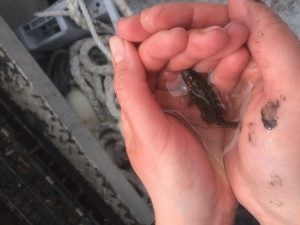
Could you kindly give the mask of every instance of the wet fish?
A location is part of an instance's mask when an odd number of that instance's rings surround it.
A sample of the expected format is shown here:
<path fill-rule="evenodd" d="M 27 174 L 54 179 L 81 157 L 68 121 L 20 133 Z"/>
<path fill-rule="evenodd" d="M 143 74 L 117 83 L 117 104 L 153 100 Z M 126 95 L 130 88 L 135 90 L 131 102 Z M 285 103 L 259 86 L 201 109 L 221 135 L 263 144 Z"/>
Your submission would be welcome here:
<path fill-rule="evenodd" d="M 217 92 L 216 88 L 213 84 L 208 82 L 207 78 L 203 78 L 205 77 L 201 76 L 206 74 L 201 74 L 196 72 L 192 70 L 187 70 L 182 73 L 182 77 L 183 79 L 193 102 L 201 112 L 202 119 L 208 124 L 215 124 L 221 127 L 226 128 L 236 128 L 239 122 L 235 121 L 228 121 L 224 119 L 226 111 L 224 106 Z"/>

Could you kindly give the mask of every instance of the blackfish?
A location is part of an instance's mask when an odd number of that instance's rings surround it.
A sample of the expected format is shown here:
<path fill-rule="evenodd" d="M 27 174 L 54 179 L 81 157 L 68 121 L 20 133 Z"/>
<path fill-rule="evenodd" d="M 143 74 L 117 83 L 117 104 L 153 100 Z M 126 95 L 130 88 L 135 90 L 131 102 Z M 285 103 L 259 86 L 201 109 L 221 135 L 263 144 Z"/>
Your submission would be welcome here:
<path fill-rule="evenodd" d="M 207 76 L 209 74 L 204 74 L 198 73 L 192 70 L 187 70 L 182 73 L 182 77 L 186 86 L 192 101 L 197 107 L 201 112 L 201 116 L 204 121 L 208 124 L 215 124 L 221 127 L 226 128 L 236 128 L 239 123 L 236 121 L 228 121 L 224 118 L 226 111 L 224 106 L 219 96 L 216 88 L 213 84 L 208 81 Z"/>

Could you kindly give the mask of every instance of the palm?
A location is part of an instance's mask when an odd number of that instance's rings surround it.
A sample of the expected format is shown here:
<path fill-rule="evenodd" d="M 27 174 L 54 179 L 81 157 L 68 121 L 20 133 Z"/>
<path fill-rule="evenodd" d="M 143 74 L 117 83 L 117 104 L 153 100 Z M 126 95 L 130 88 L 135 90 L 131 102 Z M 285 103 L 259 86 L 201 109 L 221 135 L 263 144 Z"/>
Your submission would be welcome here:
<path fill-rule="evenodd" d="M 220 8 L 214 7 L 216 13 L 212 14 L 210 10 L 205 10 L 206 5 L 180 4 L 158 6 L 154 9 L 144 12 L 141 17 L 133 17 L 122 22 L 119 30 L 122 36 L 131 41 L 143 41 L 145 48 L 140 48 L 140 53 L 144 66 L 151 71 L 158 71 L 166 67 L 172 70 L 183 70 L 191 67 L 195 62 L 200 61 L 197 68 L 201 70 L 205 68 L 214 69 L 216 86 L 226 92 L 230 92 L 248 60 L 243 49 L 237 50 L 248 40 L 247 46 L 252 56 L 257 64 L 251 68 L 247 68 L 242 76 L 256 81 L 248 106 L 241 121 L 241 129 L 238 133 L 237 142 L 230 151 L 225 154 L 225 162 L 226 172 L 237 199 L 256 216 L 267 220 L 268 224 L 275 224 L 273 220 L 280 220 L 287 224 L 295 224 L 299 221 L 300 189 L 300 166 L 299 162 L 300 154 L 299 148 L 300 144 L 299 133 L 300 96 L 296 93 L 299 88 L 299 61 L 300 57 L 299 40 L 282 22 L 278 17 L 257 1 L 241 1 L 229 0 L 228 8 Z M 149 101 L 122 93 L 123 97 L 127 96 L 135 100 L 136 104 L 128 104 L 124 101 L 124 108 L 131 113 L 130 123 L 133 130 L 139 130 L 142 120 L 145 132 L 141 132 L 135 137 L 140 143 L 139 148 L 146 151 L 151 145 L 150 152 L 155 160 L 149 160 L 149 154 L 140 153 L 130 154 L 135 159 L 137 171 L 144 178 L 144 182 L 149 189 L 159 192 L 161 187 L 157 187 L 156 176 L 162 174 L 168 178 L 163 184 L 158 184 L 169 188 L 174 184 L 179 185 L 181 191 L 190 185 L 180 186 L 186 182 L 199 189 L 192 192 L 191 197 L 197 195 L 209 184 L 204 193 L 211 197 L 215 192 L 220 200 L 221 193 L 216 186 L 227 187 L 217 176 L 213 168 L 209 163 L 208 157 L 195 132 L 180 118 L 165 114 L 163 119 L 157 119 L 153 111 L 159 111 L 162 115 L 162 109 L 152 102 L 153 98 L 152 93 Z M 207 51 L 208 46 L 217 46 L 221 48 L 227 39 L 219 39 L 210 45 L 204 42 L 200 36 L 187 43 L 190 48 L 185 48 L 186 37 L 179 30 L 170 32 L 167 39 L 161 39 L 167 33 L 157 34 L 157 38 L 148 37 L 152 33 L 184 25 L 184 27 L 201 28 L 213 25 L 223 26 L 228 23 L 228 10 L 230 19 L 245 24 L 249 33 L 248 39 L 246 29 L 234 29 L 228 32 L 230 27 L 224 27 L 230 41 L 223 52 L 219 66 L 207 61 L 208 56 L 216 56 L 211 51 Z M 193 126 L 198 125 L 196 115 L 186 103 L 182 104 L 167 97 L 156 98 L 163 109 L 170 108 L 184 112 Z M 271 124 L 272 130 L 265 129 L 261 117 L 261 111 L 269 101 L 278 102 L 279 106 L 274 114 L 278 124 Z M 144 75 L 130 81 L 130 87 L 138 87 L 140 83 L 145 83 Z M 143 112 L 143 120 L 132 115 L 139 110 Z M 132 77 L 132 72 L 141 73 L 141 69 L 135 69 L 128 72 L 128 77 Z M 138 94 L 143 92 L 142 88 L 138 88 L 135 92 L 127 91 Z M 171 58 L 184 50 L 182 57 Z M 226 129 L 225 138 L 231 135 L 230 129 Z M 216 37 L 225 37 L 215 29 Z M 157 152 L 152 140 L 160 147 Z M 159 49 L 158 54 L 154 54 L 153 49 Z M 157 89 L 155 93 L 157 97 L 161 94 Z M 139 161 L 147 162 L 146 166 L 142 165 Z M 214 136 L 207 132 L 208 139 Z M 151 111 L 140 110 L 140 108 L 151 109 Z M 230 203 L 234 202 L 230 193 Z M 220 135 L 224 134 L 222 130 L 218 130 Z M 155 171 L 144 171 L 148 168 Z M 173 15 L 180 15 L 180 19 Z M 156 48 L 151 48 L 152 43 Z M 179 48 L 178 43 L 184 48 Z M 152 162 L 158 162 L 154 166 Z M 245 32 L 236 33 L 240 30 Z M 202 21 L 211 21 L 206 23 Z"/>
<path fill-rule="evenodd" d="M 210 203 L 211 206 L 218 204 L 223 205 L 228 205 L 231 209 L 235 204 L 235 199 L 225 177 L 224 169 L 220 159 L 222 149 L 223 129 L 215 127 L 212 129 L 207 129 L 207 125 L 203 122 L 199 111 L 195 106 L 190 104 L 188 95 L 174 97 L 165 88 L 159 87 L 153 91 L 153 95 L 160 106 L 165 115 L 164 121 L 148 121 L 153 123 L 157 123 L 155 136 L 145 133 L 141 134 L 145 137 L 150 137 L 147 141 L 143 140 L 137 148 L 144 149 L 149 152 L 156 152 L 155 160 L 132 160 L 134 166 L 141 178 L 146 177 L 143 181 L 148 187 L 153 185 L 147 181 L 150 180 L 156 180 L 157 174 L 159 174 L 161 180 L 165 181 L 163 185 L 158 185 L 154 190 L 159 188 L 159 192 L 168 193 L 174 204 L 180 203 L 186 205 L 189 203 L 183 201 L 194 199 L 198 199 L 198 205 L 197 210 L 206 210 Z M 204 146 L 202 137 L 211 152 L 213 147 L 216 154 L 210 154 Z M 150 193 L 154 202 L 156 193 Z M 143 165 L 134 162 L 144 161 Z M 148 178 L 154 176 L 156 176 L 152 179 Z M 129 152 L 131 147 L 128 145 Z M 202 138 L 198 135 L 201 133 Z M 148 170 L 144 170 L 145 166 Z M 156 114 L 153 111 L 152 115 Z"/>
<path fill-rule="evenodd" d="M 299 113 L 300 105 L 291 99 L 300 97 L 295 95 L 293 86 L 298 84 L 284 86 L 278 81 L 271 81 L 265 84 L 260 76 L 259 69 L 255 66 L 250 69 L 246 70 L 244 76 L 250 78 L 255 76 L 255 83 L 251 97 L 247 108 L 243 117 L 241 131 L 237 143 L 233 149 L 226 154 L 225 158 L 227 174 L 237 199 L 252 212 L 258 215 L 271 211 L 274 215 L 284 208 L 285 202 L 289 202 L 292 206 L 296 207 L 299 202 L 291 198 L 291 196 L 297 196 L 297 191 L 300 187 L 299 182 L 290 178 L 300 176 L 299 170 L 300 166 L 293 158 L 296 159 L 300 157 L 299 149 L 300 143 L 295 134 L 299 133 L 300 125 L 297 114 Z M 268 120 L 263 122 L 262 117 Z M 285 162 L 292 162 L 290 165 Z M 269 93 L 265 92 L 269 89 Z"/>
<path fill-rule="evenodd" d="M 211 165 L 208 154 L 200 141 L 198 136 L 188 127 L 176 118 L 170 115 L 167 115 L 168 119 L 168 127 L 160 127 L 160 129 L 165 130 L 165 134 L 169 139 L 157 139 L 157 142 L 161 142 L 162 145 L 160 157 L 161 161 L 160 162 L 164 169 L 160 171 L 165 175 L 166 184 L 165 187 L 170 189 L 165 191 L 174 190 L 174 185 L 177 186 L 177 192 L 180 193 L 179 197 L 184 197 L 180 194 L 188 195 L 193 198 L 199 198 L 199 203 L 204 201 L 212 204 L 224 200 L 221 198 L 227 198 L 230 193 L 230 189 L 227 185 L 226 181 L 216 172 L 215 168 Z M 221 190 L 217 188 L 222 187 Z"/>
<path fill-rule="evenodd" d="M 157 79 L 163 81 L 158 83 L 158 88 L 155 89 L 154 94 L 156 100 L 167 115 L 177 119 L 176 121 L 180 121 L 182 127 L 178 136 L 179 140 L 184 137 L 196 139 L 199 146 L 195 146 L 196 152 L 198 154 L 205 152 L 201 159 L 207 161 L 208 157 L 213 163 L 214 169 L 224 177 L 224 171 L 222 159 L 223 147 L 224 131 L 225 130 L 215 125 L 207 125 L 207 123 L 203 121 L 200 111 L 190 97 L 189 93 L 183 92 L 184 83 L 179 74 L 171 75 Z M 168 83 L 177 83 L 174 85 L 168 90 Z M 176 77 L 175 81 L 170 82 L 166 81 L 170 76 L 173 80 Z M 190 146 L 190 142 L 185 140 L 184 146 Z M 184 135 L 180 133 L 184 131 Z"/>

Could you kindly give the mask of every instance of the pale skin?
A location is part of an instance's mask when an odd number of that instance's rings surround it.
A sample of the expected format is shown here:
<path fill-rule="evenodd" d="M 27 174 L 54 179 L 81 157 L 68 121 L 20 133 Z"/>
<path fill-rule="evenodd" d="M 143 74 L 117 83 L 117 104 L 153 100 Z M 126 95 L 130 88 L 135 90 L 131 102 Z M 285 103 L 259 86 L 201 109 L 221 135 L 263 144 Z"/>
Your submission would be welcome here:
<path fill-rule="evenodd" d="M 119 37 L 113 37 L 110 42 L 114 59 L 115 75 L 115 90 L 121 106 L 121 116 L 123 132 L 129 157 L 136 172 L 146 186 L 154 206 L 157 225 L 172 224 L 233 224 L 237 201 L 247 208 L 262 225 L 289 225 L 300 224 L 300 140 L 298 136 L 300 128 L 300 89 L 300 41 L 277 16 L 262 4 L 249 0 L 230 0 L 228 6 L 188 3 L 174 3 L 166 5 L 159 5 L 144 11 L 140 14 L 123 20 L 119 22 Z M 153 88 L 158 81 L 157 76 L 162 69 L 170 71 L 183 70 L 191 67 L 203 71 L 214 71 L 214 83 L 222 92 L 230 93 L 241 77 L 249 80 L 254 86 L 249 104 L 241 122 L 242 126 L 236 147 L 224 156 L 225 169 L 228 181 L 224 180 L 215 170 L 201 142 L 189 129 L 178 120 L 162 110 L 162 101 L 155 97 L 156 92 Z M 280 102 L 276 117 L 278 125 L 271 130 L 265 128 L 261 119 L 261 111 L 269 101 Z M 131 42 L 141 42 L 137 49 Z"/>

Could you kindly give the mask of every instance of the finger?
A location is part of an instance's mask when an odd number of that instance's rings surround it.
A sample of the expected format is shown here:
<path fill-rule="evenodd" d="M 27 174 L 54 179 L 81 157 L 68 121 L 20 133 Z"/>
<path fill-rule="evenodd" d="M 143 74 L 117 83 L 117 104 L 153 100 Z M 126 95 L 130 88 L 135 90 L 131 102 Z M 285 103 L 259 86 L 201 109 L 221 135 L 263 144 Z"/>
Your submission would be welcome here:
<path fill-rule="evenodd" d="M 246 27 L 240 23 L 236 22 L 237 21 L 232 21 L 225 27 L 225 31 L 228 36 L 228 43 L 219 51 L 214 55 L 209 58 L 203 60 L 198 63 L 197 64 L 194 68 L 196 71 L 203 72 L 209 72 L 213 70 L 216 65 L 219 61 L 221 59 L 237 51 L 243 45 L 246 43 L 248 36 L 248 31 Z M 193 48 L 190 49 L 193 51 Z M 200 57 L 199 60 L 201 60 Z"/>
<path fill-rule="evenodd" d="M 228 21 L 228 16 L 225 5 L 216 4 L 198 3 L 163 3 L 150 8 L 143 11 L 141 15 L 141 23 L 145 30 L 151 33 L 156 32 L 159 30 L 168 29 L 179 26 L 189 29 L 194 28 L 200 28 L 217 25 L 221 26 L 225 25 Z"/>
<path fill-rule="evenodd" d="M 237 21 L 232 21 L 232 22 L 227 25 L 226 24 L 225 30 L 228 36 L 228 43 L 219 51 L 214 55 L 209 58 L 205 59 L 197 64 L 194 68 L 198 71 L 201 72 L 209 72 L 213 70 L 216 65 L 219 61 L 221 59 L 237 51 L 243 45 L 244 45 L 247 40 L 248 36 L 248 31 L 246 27 L 240 23 L 236 22 Z"/>
<path fill-rule="evenodd" d="M 154 99 L 148 84 L 146 74 L 137 52 L 133 44 L 123 40 L 116 36 L 115 36 L 110 39 L 110 45 L 112 53 L 115 73 L 114 86 L 117 97 L 122 111 L 125 115 L 131 127 L 139 137 L 143 141 L 147 142 L 161 131 L 163 132 L 163 127 L 169 127 L 164 125 L 168 122 L 160 107 Z"/>
<path fill-rule="evenodd" d="M 145 67 L 149 71 L 158 71 L 162 69 L 169 60 L 180 52 L 181 52 L 185 49 L 187 41 L 187 35 L 186 31 L 182 28 L 175 28 L 165 31 L 161 31 L 155 34 L 147 39 L 140 45 L 139 50 L 140 56 Z"/>
<path fill-rule="evenodd" d="M 227 6 L 219 4 L 197 3 L 164 3 L 152 7 L 143 11 L 140 16 L 131 17 L 123 19 L 118 23 L 118 34 L 122 37 L 130 41 L 143 41 L 147 37 L 148 33 L 154 33 L 161 30 L 165 30 L 170 29 L 175 27 L 194 28 L 203 28 L 211 26 L 223 26 L 228 23 L 229 19 L 228 20 Z"/>
<path fill-rule="evenodd" d="M 193 68 L 195 71 L 202 73 L 211 73 L 219 62 L 221 60 L 204 60 L 202 61 L 197 63 Z"/>
<path fill-rule="evenodd" d="M 220 59 L 237 51 L 241 46 L 245 44 L 248 38 L 248 31 L 246 27 L 242 24 L 238 22 L 234 21 L 233 21 L 228 24 L 224 28 L 229 38 L 229 40 L 226 46 L 220 51 L 216 54 L 217 55 L 212 56 L 210 60 L 216 60 Z"/>
<path fill-rule="evenodd" d="M 187 46 L 185 50 L 180 54 L 176 57 L 172 58 L 168 64 L 167 69 L 171 71 L 178 71 L 190 68 L 191 67 L 198 62 L 202 60 L 210 57 L 214 55 L 222 49 L 224 48 L 228 41 L 228 37 L 226 33 L 223 28 L 214 26 L 216 27 L 212 27 L 204 29 L 195 29 L 190 31 L 189 34 Z"/>
<path fill-rule="evenodd" d="M 259 69 L 262 74 L 265 87 L 265 91 L 271 93 L 274 87 L 281 89 L 290 90 L 295 90 L 293 84 L 297 85 L 299 84 L 300 56 L 300 47 L 299 40 L 295 34 L 289 30 L 288 26 L 277 15 L 264 5 L 253 0 L 229 0 L 229 10 L 231 19 L 236 20 L 246 25 L 250 33 L 248 44 L 248 47 Z"/>
<path fill-rule="evenodd" d="M 222 58 L 235 52 L 246 42 L 248 35 L 247 28 L 243 25 L 237 22 L 230 22 L 225 28 L 217 27 L 211 27 L 200 31 L 198 30 L 193 30 L 189 35 L 189 39 L 187 47 L 184 52 L 177 57 L 171 60 L 168 66 L 168 70 L 180 70 L 188 68 L 202 61 L 213 61 L 211 62 L 203 62 L 201 66 L 205 66 L 204 70 L 213 70 L 213 67 L 206 67 L 210 65 L 214 66 L 214 62 Z M 197 69 L 200 69 L 199 65 Z"/>
<path fill-rule="evenodd" d="M 123 39 L 128 40 L 134 42 L 139 42 L 145 40 L 148 36 L 152 35 L 142 27 L 140 19 L 140 14 L 139 14 L 128 17 L 124 18 L 123 18 L 118 21 L 117 30 L 118 35 L 120 35 Z"/>
<path fill-rule="evenodd" d="M 241 74 L 243 70 L 249 61 L 250 57 L 249 51 L 244 47 L 243 47 L 234 53 L 220 60 L 220 61 L 216 67 L 211 78 L 212 79 L 212 83 L 214 83 L 220 92 L 224 94 L 229 94 L 233 89 L 239 80 Z"/>

